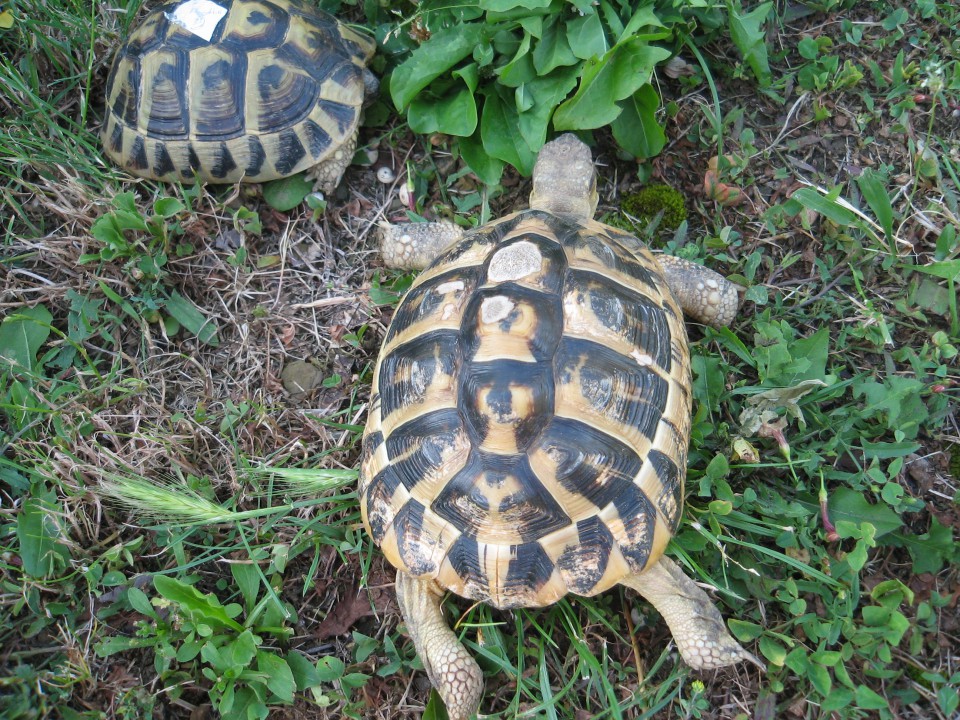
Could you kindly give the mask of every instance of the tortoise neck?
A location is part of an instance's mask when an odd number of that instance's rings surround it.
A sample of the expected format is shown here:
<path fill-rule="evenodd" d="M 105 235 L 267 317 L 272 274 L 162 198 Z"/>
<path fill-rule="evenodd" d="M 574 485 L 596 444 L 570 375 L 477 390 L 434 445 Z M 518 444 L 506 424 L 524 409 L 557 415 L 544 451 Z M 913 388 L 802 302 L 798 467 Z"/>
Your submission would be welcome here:
<path fill-rule="evenodd" d="M 535 191 L 531 194 L 530 203 L 530 209 L 543 211 L 553 214 L 573 216 L 579 219 L 592 219 L 596 208 L 596 203 L 585 197 L 580 197 L 551 193 L 540 196 Z"/>

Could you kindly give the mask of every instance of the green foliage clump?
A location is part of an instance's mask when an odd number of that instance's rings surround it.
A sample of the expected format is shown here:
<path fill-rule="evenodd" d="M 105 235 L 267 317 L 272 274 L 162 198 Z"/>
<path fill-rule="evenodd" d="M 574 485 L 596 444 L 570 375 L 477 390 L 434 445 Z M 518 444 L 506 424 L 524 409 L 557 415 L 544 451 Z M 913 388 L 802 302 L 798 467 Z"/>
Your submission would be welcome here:
<path fill-rule="evenodd" d="M 658 213 L 663 212 L 659 227 L 666 230 L 675 230 L 687 219 L 687 213 L 684 197 L 680 192 L 665 184 L 654 184 L 646 187 L 635 193 L 626 196 L 621 203 L 621 211 L 635 220 L 634 229 L 642 229 L 657 217 Z"/>
<path fill-rule="evenodd" d="M 477 5 L 419 2 L 415 16 L 408 18 L 410 32 L 391 27 L 382 44 L 388 55 L 407 56 L 393 71 L 387 87 L 395 108 L 405 116 L 412 130 L 421 134 L 440 133 L 456 137 L 463 159 L 484 182 L 496 184 L 507 162 L 529 176 L 537 153 L 551 132 L 587 131 L 609 125 L 618 146 L 637 159 L 658 155 L 666 138 L 655 116 L 660 99 L 651 82 L 655 66 L 671 57 L 670 46 L 681 42 L 697 11 L 675 0 L 659 0 L 641 7 L 628 3 L 598 5 L 564 0 L 481 0 Z"/>

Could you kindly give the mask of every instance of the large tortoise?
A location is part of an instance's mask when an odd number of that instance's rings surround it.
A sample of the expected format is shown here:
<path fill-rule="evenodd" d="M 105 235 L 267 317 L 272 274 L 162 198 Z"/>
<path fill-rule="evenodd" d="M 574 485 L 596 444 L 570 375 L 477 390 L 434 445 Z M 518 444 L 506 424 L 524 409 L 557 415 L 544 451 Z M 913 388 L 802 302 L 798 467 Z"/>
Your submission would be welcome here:
<path fill-rule="evenodd" d="M 445 590 L 501 608 L 546 606 L 571 593 L 590 597 L 619 583 L 638 590 L 665 617 L 685 661 L 694 668 L 715 668 L 754 658 L 728 634 L 721 615 L 705 593 L 662 553 L 681 516 L 691 411 L 690 361 L 681 310 L 714 327 L 730 323 L 739 307 L 736 286 L 714 272 L 678 258 L 652 255 L 634 236 L 592 220 L 597 204 L 595 172 L 589 148 L 571 134 L 544 145 L 535 166 L 530 208 L 458 237 L 451 224 L 393 226 L 384 233 L 383 252 L 388 265 L 421 266 L 446 247 L 417 279 L 397 309 L 375 370 L 359 480 L 363 523 L 398 572 L 396 585 L 401 611 L 428 674 L 454 720 L 464 720 L 477 711 L 482 690 L 482 671 L 441 617 L 440 600 Z"/>
<path fill-rule="evenodd" d="M 377 90 L 377 81 L 366 67 L 375 50 L 374 40 L 338 22 L 334 17 L 299 0 L 188 0 L 165 4 L 152 11 L 118 51 L 107 83 L 107 111 L 102 130 L 104 150 L 116 163 L 134 175 L 166 181 L 193 182 L 195 177 L 209 183 L 264 182 L 307 170 L 321 188 L 332 191 L 353 156 L 363 101 Z"/>

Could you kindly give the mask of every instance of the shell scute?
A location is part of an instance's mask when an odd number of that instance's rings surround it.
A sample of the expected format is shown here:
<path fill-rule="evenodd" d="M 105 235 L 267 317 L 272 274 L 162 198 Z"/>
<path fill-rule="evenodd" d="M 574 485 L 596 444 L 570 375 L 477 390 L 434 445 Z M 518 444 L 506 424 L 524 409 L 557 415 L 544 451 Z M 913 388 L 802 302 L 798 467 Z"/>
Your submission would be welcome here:
<path fill-rule="evenodd" d="M 411 406 L 419 406 L 425 403 L 429 389 L 433 408 L 445 406 L 454 407 L 456 381 L 454 374 L 459 349 L 455 332 L 448 330 L 437 330 L 413 343 L 406 343 L 387 356 L 378 371 L 381 411 L 386 417 Z"/>
<path fill-rule="evenodd" d="M 670 385 L 653 367 L 639 367 L 635 360 L 588 340 L 565 337 L 558 348 L 555 363 L 558 369 L 556 414 L 568 417 L 586 417 L 595 425 L 633 447 L 643 447 L 653 440 L 665 411 Z"/>
<path fill-rule="evenodd" d="M 272 3 L 245 0 L 236 10 L 228 13 L 218 29 L 219 35 L 214 37 L 222 44 L 243 51 L 248 51 L 260 48 L 276 48 L 281 44 L 287 34 L 290 23 L 290 14 Z"/>
<path fill-rule="evenodd" d="M 577 520 L 575 541 L 565 546 L 562 553 L 557 559 L 556 563 L 570 591 L 575 594 L 586 595 L 599 583 L 606 571 L 610 555 L 615 543 L 613 536 L 607 527 L 597 515 Z"/>

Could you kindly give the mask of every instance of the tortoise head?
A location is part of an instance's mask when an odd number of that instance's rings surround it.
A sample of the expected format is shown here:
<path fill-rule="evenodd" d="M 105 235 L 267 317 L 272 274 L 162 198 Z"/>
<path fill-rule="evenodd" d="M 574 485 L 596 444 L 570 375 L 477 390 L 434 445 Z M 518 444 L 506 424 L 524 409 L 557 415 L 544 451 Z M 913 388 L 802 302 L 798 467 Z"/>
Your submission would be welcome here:
<path fill-rule="evenodd" d="M 567 133 L 544 145 L 540 152 L 533 171 L 533 188 L 530 198 L 530 208 L 554 213 L 572 215 L 585 220 L 593 218 L 598 202 L 596 183 L 596 172 L 589 147 L 572 134 Z"/>

